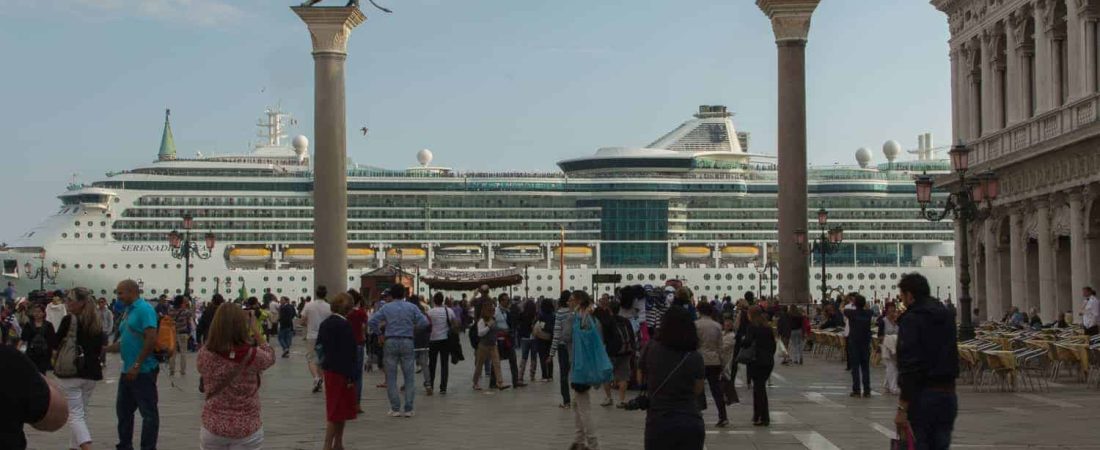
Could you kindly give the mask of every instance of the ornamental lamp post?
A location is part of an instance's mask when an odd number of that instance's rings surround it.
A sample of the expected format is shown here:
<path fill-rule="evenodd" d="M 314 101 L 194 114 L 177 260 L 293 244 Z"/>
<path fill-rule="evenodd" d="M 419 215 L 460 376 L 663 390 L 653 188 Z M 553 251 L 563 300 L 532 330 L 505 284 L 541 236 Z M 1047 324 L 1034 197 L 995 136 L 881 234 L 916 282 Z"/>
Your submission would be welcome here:
<path fill-rule="evenodd" d="M 821 299 L 823 303 L 829 292 L 827 280 L 827 264 L 826 259 L 827 255 L 834 253 L 838 251 L 843 240 L 843 229 L 840 225 L 827 229 L 828 221 L 828 212 L 825 208 L 820 208 L 817 213 L 817 220 L 820 232 L 816 239 L 816 246 L 819 250 L 821 263 Z M 798 230 L 795 237 L 796 242 L 805 254 L 809 254 L 811 249 L 807 242 L 807 237 L 804 230 Z"/>
<path fill-rule="evenodd" d="M 194 224 L 193 217 L 189 213 L 182 216 L 182 223 L 183 233 L 173 230 L 167 235 L 171 256 L 176 259 L 182 259 L 184 263 L 184 284 L 183 295 L 190 295 L 190 262 L 192 257 L 200 259 L 209 259 L 212 255 L 212 251 L 216 243 L 216 237 L 212 232 L 208 232 L 203 236 L 205 245 L 201 246 L 193 240 L 191 231 Z"/>
<path fill-rule="evenodd" d="M 754 259 L 751 264 L 758 277 L 758 294 L 762 289 L 762 279 L 764 274 L 767 273 L 769 281 L 769 298 L 774 298 L 774 271 L 778 269 L 778 266 L 774 259 L 769 258 L 767 263 L 763 265 L 758 265 L 758 260 Z"/>
<path fill-rule="evenodd" d="M 993 202 L 999 194 L 999 182 L 995 173 L 988 171 L 968 177 L 970 149 L 960 141 L 949 151 L 952 167 L 958 177 L 958 181 L 948 195 L 942 211 L 928 209 L 932 201 L 933 178 L 925 173 L 915 178 L 917 200 L 921 207 L 920 216 L 928 221 L 935 222 L 941 221 L 949 215 L 958 224 L 959 232 L 956 237 L 959 241 L 961 252 L 958 256 L 959 264 L 959 281 L 961 289 L 959 296 L 959 311 L 960 315 L 959 339 L 965 341 L 974 338 L 974 330 L 972 318 L 972 299 L 969 292 L 971 280 L 969 257 L 969 225 L 971 221 L 985 219 L 989 217 Z"/>
<path fill-rule="evenodd" d="M 32 280 L 37 279 L 40 281 L 40 291 L 44 292 L 45 283 L 48 279 L 52 285 L 55 282 L 60 270 L 60 266 L 58 262 L 54 261 L 47 267 L 45 261 L 46 255 L 46 251 L 40 251 L 38 257 L 39 261 L 39 265 L 36 269 L 28 260 L 24 265 L 24 270 L 27 277 Z"/>

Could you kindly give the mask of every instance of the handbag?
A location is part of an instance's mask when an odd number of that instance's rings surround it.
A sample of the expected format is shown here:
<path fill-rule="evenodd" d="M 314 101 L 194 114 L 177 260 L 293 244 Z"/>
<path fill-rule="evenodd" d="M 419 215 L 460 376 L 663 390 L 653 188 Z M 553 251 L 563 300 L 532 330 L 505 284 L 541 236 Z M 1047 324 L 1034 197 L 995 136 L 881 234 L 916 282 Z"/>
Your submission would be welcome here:
<path fill-rule="evenodd" d="M 456 365 L 460 362 L 465 360 L 463 355 L 459 332 L 453 328 L 451 321 L 449 319 L 451 313 L 449 309 L 445 309 L 445 321 L 447 325 L 448 334 L 447 343 L 447 350 L 450 355 L 451 363 L 452 365 Z"/>
<path fill-rule="evenodd" d="M 58 350 L 54 371 L 55 375 L 59 378 L 69 378 L 78 376 L 79 367 L 83 367 L 84 357 L 83 349 L 79 346 L 77 340 L 78 320 L 76 315 L 70 315 L 70 321 L 67 333 Z"/>
<path fill-rule="evenodd" d="M 737 363 L 741 364 L 750 365 L 755 363 L 757 355 L 756 346 L 755 340 L 748 346 L 742 349 L 737 353 L 736 358 Z"/>
<path fill-rule="evenodd" d="M 628 403 L 625 409 L 632 410 L 648 410 L 650 401 L 648 394 L 644 391 Z M 685 353 L 679 362 L 658 386 L 654 391 L 654 397 L 679 369 L 683 364 L 690 353 Z"/>
<path fill-rule="evenodd" d="M 598 329 L 590 316 L 575 316 L 572 328 L 572 354 L 573 362 L 570 374 L 571 384 L 590 386 L 597 386 L 611 381 L 613 373 L 613 367 L 607 353 Z M 587 323 L 587 327 L 581 325 Z"/>

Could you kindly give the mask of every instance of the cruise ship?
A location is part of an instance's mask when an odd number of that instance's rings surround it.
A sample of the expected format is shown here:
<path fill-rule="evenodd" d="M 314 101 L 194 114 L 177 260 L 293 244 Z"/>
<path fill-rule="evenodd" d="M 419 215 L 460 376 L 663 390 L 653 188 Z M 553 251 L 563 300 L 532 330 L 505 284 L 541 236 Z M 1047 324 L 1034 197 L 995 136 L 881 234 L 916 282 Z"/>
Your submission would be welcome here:
<path fill-rule="evenodd" d="M 777 177 L 775 157 L 750 151 L 750 134 L 736 130 L 726 106 L 701 106 L 693 117 L 643 148 L 601 147 L 593 155 L 559 161 L 557 170 L 542 172 L 463 172 L 433 163 L 432 151 L 421 150 L 410 168 L 398 170 L 356 165 L 348 166 L 348 244 L 349 286 L 359 286 L 358 276 L 390 263 L 417 275 L 440 269 L 467 270 L 520 269 L 527 275 L 524 284 L 513 288 L 515 294 L 554 297 L 561 284 L 559 265 L 564 258 L 566 288 L 611 292 L 614 285 L 593 285 L 593 274 L 619 274 L 622 284 L 660 285 L 678 278 L 700 296 L 740 296 L 747 291 L 773 292 L 778 272 L 764 271 L 768 261 L 775 261 L 777 239 L 795 239 L 777 235 Z M 59 196 L 58 211 L 0 250 L 3 278 L 15 281 L 21 294 L 38 288 L 42 280 L 32 278 L 42 266 L 57 275 L 46 283 L 47 289 L 86 286 L 107 297 L 121 278 L 138 279 L 146 295 L 175 294 L 183 290 L 184 263 L 171 255 L 169 232 L 182 229 L 185 216 L 191 216 L 191 232 L 205 250 L 205 235 L 213 235 L 208 258 L 192 258 L 190 276 L 194 295 L 206 299 L 216 291 L 235 295 L 242 288 L 255 295 L 268 291 L 296 299 L 312 291 L 312 180 L 309 141 L 303 136 L 286 139 L 292 119 L 277 108 L 269 108 L 259 122 L 261 142 L 243 154 L 184 157 L 177 152 L 167 114 L 156 161 L 85 184 L 73 184 Z M 919 217 L 913 175 L 949 172 L 949 161 L 938 156 L 927 133 L 906 153 L 895 140 L 884 143 L 881 163 L 866 148 L 856 151 L 855 164 L 809 168 L 807 226 L 812 240 L 819 232 L 817 209 L 827 209 L 829 226 L 842 225 L 844 240 L 825 260 L 829 290 L 858 291 L 873 299 L 893 296 L 899 275 L 916 269 L 928 276 L 938 296 L 953 293 L 953 230 L 950 222 L 932 223 Z M 809 249 L 811 292 L 820 297 L 821 256 Z"/>

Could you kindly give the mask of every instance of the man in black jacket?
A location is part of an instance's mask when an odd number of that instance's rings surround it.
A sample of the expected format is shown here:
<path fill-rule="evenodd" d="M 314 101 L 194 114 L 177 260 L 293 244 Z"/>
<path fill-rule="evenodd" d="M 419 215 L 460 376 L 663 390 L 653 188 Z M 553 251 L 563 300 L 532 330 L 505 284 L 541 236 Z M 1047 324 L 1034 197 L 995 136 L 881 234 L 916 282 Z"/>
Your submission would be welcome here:
<path fill-rule="evenodd" d="M 848 359 L 852 377 L 852 397 L 857 397 L 861 395 L 860 389 L 862 384 L 862 396 L 868 399 L 871 395 L 870 376 L 871 324 L 872 316 L 871 312 L 866 306 L 866 298 L 859 294 L 851 294 L 855 308 L 843 311 L 848 320 L 849 332 L 847 344 L 848 352 Z"/>
<path fill-rule="evenodd" d="M 955 380 L 958 375 L 957 331 L 953 316 L 941 302 L 931 297 L 927 279 L 915 272 L 903 276 L 898 284 L 901 298 L 908 310 L 900 317 L 897 350 L 897 361 L 901 392 L 895 421 L 900 438 L 912 434 L 917 449 L 940 450 L 949 448 L 958 408 L 958 401 L 955 391 Z"/>

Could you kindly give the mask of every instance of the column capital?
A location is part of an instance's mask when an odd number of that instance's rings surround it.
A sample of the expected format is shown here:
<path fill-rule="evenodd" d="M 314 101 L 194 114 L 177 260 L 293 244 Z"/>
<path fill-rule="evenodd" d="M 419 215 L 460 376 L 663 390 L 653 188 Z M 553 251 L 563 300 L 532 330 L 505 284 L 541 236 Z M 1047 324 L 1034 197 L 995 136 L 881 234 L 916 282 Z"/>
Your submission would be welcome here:
<path fill-rule="evenodd" d="M 757 0 L 757 5 L 771 20 L 777 43 L 789 42 L 802 43 L 807 42 L 812 14 L 821 0 Z"/>
<path fill-rule="evenodd" d="M 332 53 L 346 55 L 348 39 L 352 30 L 366 20 L 366 16 L 356 7 L 290 7 L 306 24 L 311 36 L 314 54 Z"/>

